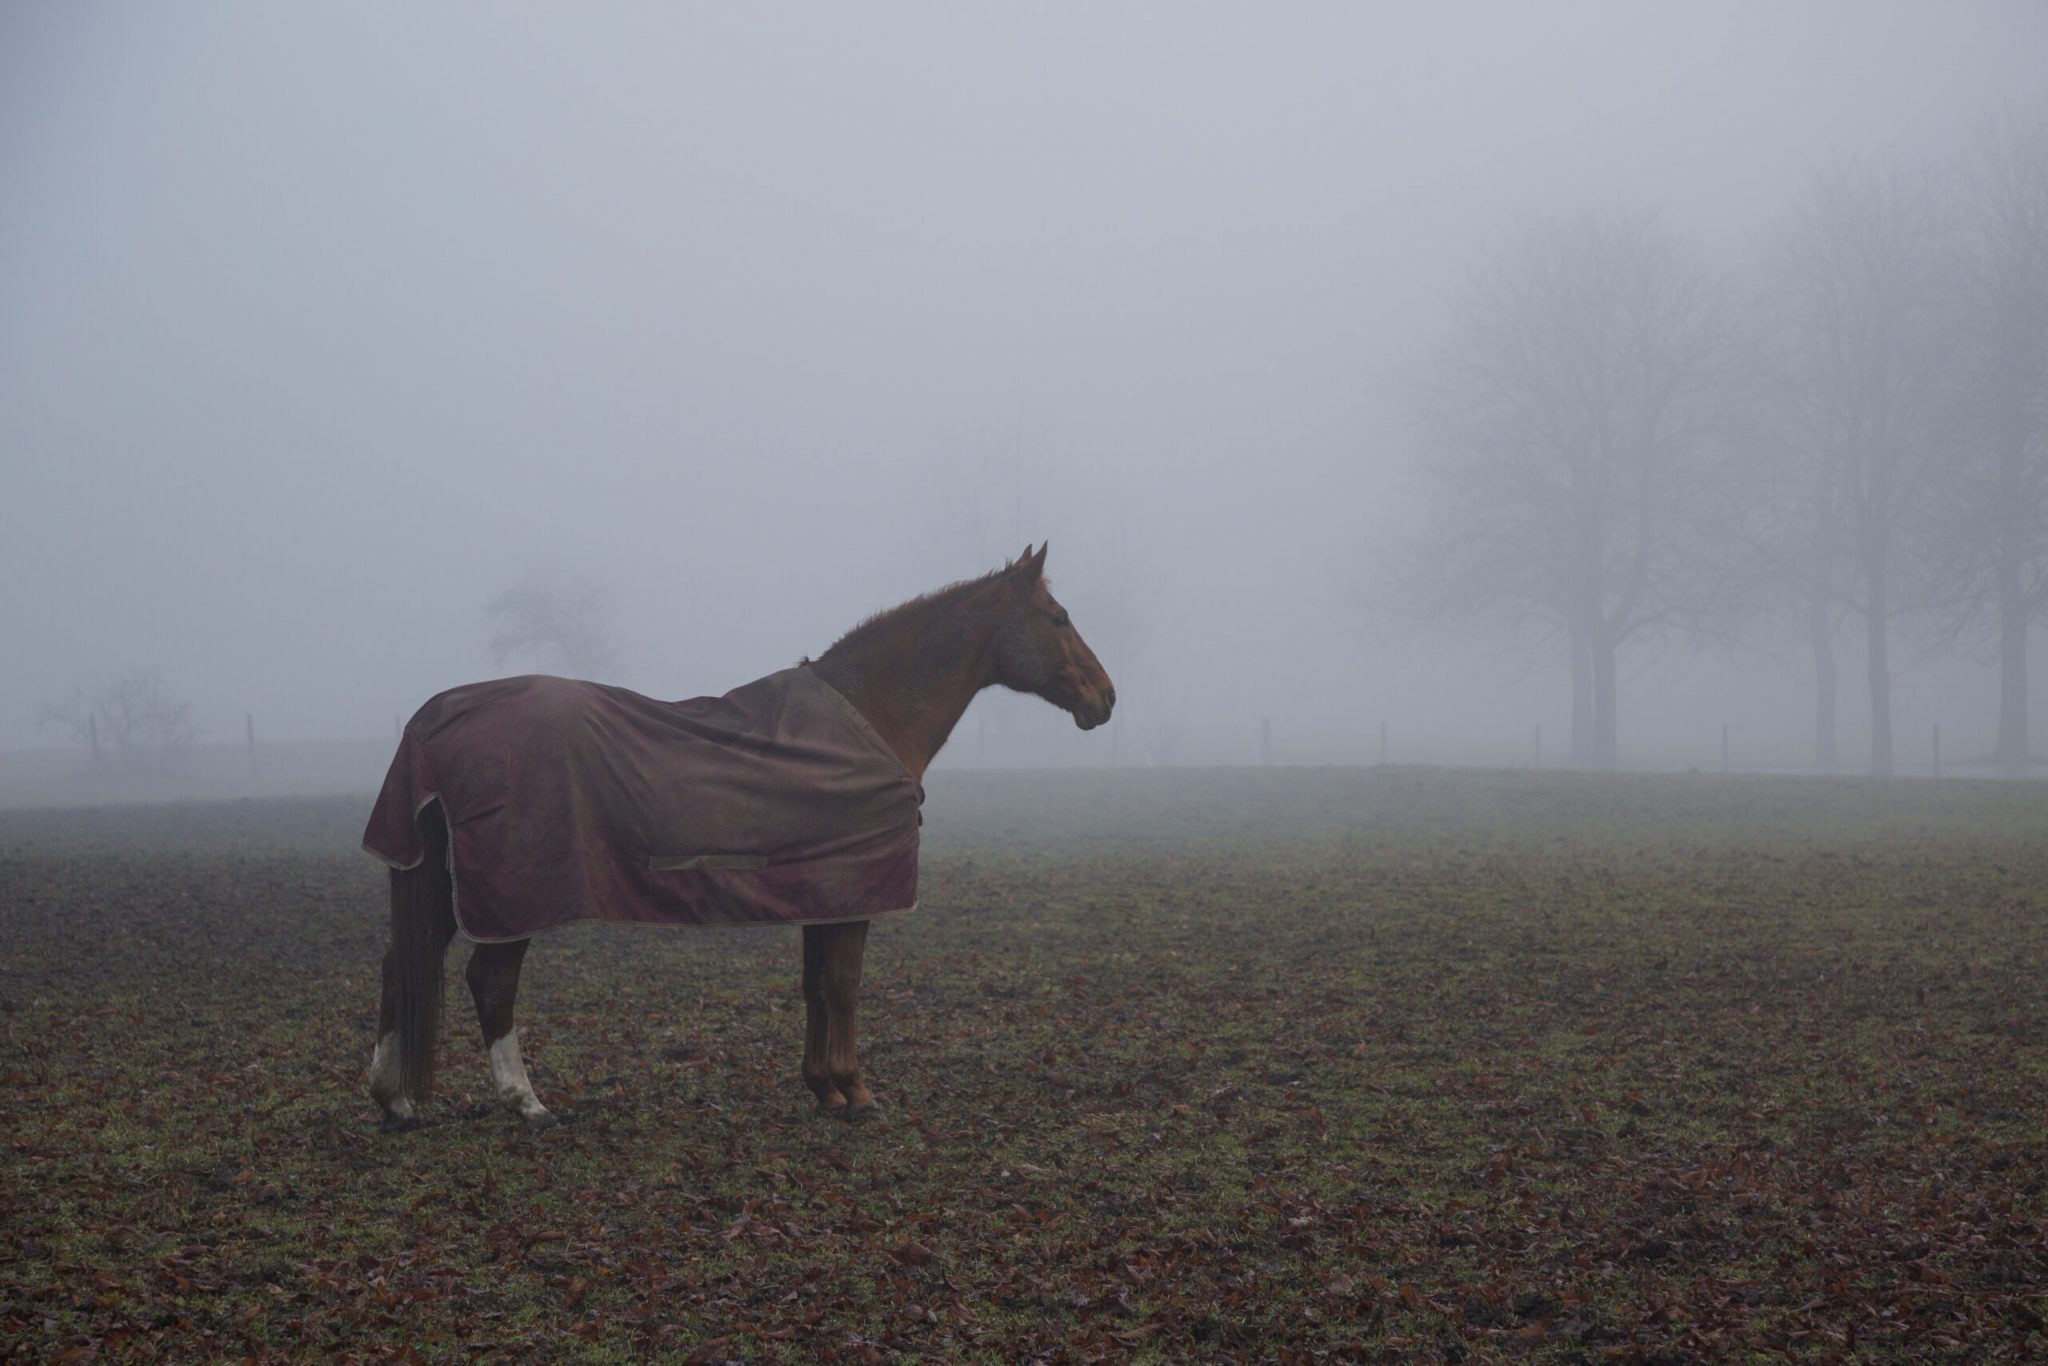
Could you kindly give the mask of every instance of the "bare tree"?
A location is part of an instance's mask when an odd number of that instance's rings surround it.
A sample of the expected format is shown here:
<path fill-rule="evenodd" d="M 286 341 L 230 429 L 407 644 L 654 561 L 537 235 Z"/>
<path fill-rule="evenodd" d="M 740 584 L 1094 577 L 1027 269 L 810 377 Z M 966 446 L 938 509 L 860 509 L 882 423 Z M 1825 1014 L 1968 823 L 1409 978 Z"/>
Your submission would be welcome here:
<path fill-rule="evenodd" d="M 1611 768 L 1618 759 L 1617 657 L 1624 647 L 1678 630 L 1709 630 L 1731 595 L 1727 543 L 1715 530 L 1727 475 L 1721 453 L 1741 364 L 1730 291 L 1693 246 L 1649 213 L 1609 211 L 1535 223 L 1472 274 L 1455 300 L 1448 332 L 1404 397 L 1414 433 L 1422 517 L 1419 531 L 1393 551 L 1384 567 L 1398 609 L 1421 618 L 1491 622 L 1518 647 L 1563 651 L 1572 675 L 1574 763 Z"/>
<path fill-rule="evenodd" d="M 1895 621 L 1928 605 L 1924 563 L 1918 560 L 1953 431 L 1958 245 L 1951 205 L 1933 173 L 1838 159 L 1817 168 L 1770 250 L 1787 455 L 1774 494 L 1791 515 L 1778 517 L 1777 559 L 1807 589 L 1813 642 L 1821 679 L 1821 757 L 1828 757 L 1832 725 L 1832 612 L 1837 604 L 1862 623 L 1871 714 L 1871 770 L 1883 776 L 1894 772 L 1890 638 Z"/>
<path fill-rule="evenodd" d="M 1812 659 L 1814 670 L 1814 764 L 1824 772 L 1839 767 L 1840 644 L 1848 611 L 1838 587 L 1852 578 L 1853 565 L 1848 555 L 1848 516 L 1840 462 L 1819 458 L 1810 428 L 1807 399 L 1799 380 L 1802 303 L 1779 288 L 1782 262 L 1774 259 L 1756 280 L 1756 338 L 1761 374 L 1757 407 L 1762 419 L 1749 453 L 1753 477 L 1730 515 L 1737 539 L 1757 554 L 1745 596 L 1769 625 L 1797 640 Z"/>
<path fill-rule="evenodd" d="M 621 650 L 611 625 L 611 601 L 608 589 L 554 565 L 528 567 L 519 582 L 493 599 L 484 610 L 491 632 L 488 646 L 493 662 L 501 668 L 514 659 L 525 659 L 540 667 L 571 677 L 598 680 L 617 674 Z"/>
<path fill-rule="evenodd" d="M 2000 669 L 2000 714 L 1993 759 L 2014 772 L 2030 763 L 2027 651 L 2029 630 L 2048 608 L 2048 105 L 2025 117 L 2014 116 L 1985 130 L 1972 150 L 1965 179 L 1966 311 L 1962 335 L 1959 434 L 1954 477 L 1941 485 L 1941 533 L 1933 561 L 1943 643 L 1990 638 Z"/>
<path fill-rule="evenodd" d="M 59 730 L 88 753 L 94 766 L 125 772 L 159 771 L 175 767 L 200 731 L 189 702 L 174 695 L 158 669 L 134 667 L 93 688 L 76 687 L 69 696 L 38 705 L 35 718 L 39 730 Z"/>

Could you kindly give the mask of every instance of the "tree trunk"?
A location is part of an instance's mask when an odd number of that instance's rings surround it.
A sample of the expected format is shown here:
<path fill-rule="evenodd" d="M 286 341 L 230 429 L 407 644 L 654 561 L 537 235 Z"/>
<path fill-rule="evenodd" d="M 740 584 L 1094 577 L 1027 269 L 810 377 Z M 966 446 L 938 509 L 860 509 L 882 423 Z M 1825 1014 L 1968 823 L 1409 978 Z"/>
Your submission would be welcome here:
<path fill-rule="evenodd" d="M 1858 559 L 1865 592 L 1866 658 L 1871 730 L 1870 773 L 1880 777 L 1892 777 L 1895 772 L 1888 649 L 1890 550 L 1889 540 L 1879 518 L 1881 512 L 1892 507 L 1886 469 L 1880 464 L 1865 501 L 1865 509 L 1859 518 Z"/>
<path fill-rule="evenodd" d="M 1999 454 L 1998 505 L 1996 512 L 1996 589 L 2000 628 L 2000 715 L 1995 757 L 2009 777 L 2024 774 L 2029 763 L 2027 641 L 2031 606 L 2022 591 L 2022 577 L 2032 531 L 2025 513 L 2030 501 L 2024 495 L 2026 454 L 2025 419 L 2017 410 L 2022 406 L 2011 402 L 2012 388 L 2009 384 L 2002 393 L 2004 414 Z"/>
<path fill-rule="evenodd" d="M 1880 584 L 1872 584 L 1872 600 L 1867 618 L 1867 669 L 1871 711 L 1871 772 L 1874 776 L 1891 777 L 1895 771 L 1891 709 L 1891 683 L 1888 660 L 1888 637 L 1885 595 Z"/>
<path fill-rule="evenodd" d="M 1835 772 L 1839 762 L 1837 724 L 1839 681 L 1832 620 L 1827 596 L 1815 591 L 1809 603 L 1809 630 L 1816 671 L 1815 764 L 1823 772 Z"/>
<path fill-rule="evenodd" d="M 1593 693 L 1595 736 L 1593 756 L 1595 767 L 1613 771 L 1618 765 L 1618 731 L 1616 701 L 1616 647 L 1608 633 L 1602 630 L 1593 642 L 1592 655 L 1594 686 Z"/>
<path fill-rule="evenodd" d="M 2001 662 L 1999 730 L 1997 744 L 1997 759 L 2009 776 L 2017 776 L 2025 771 L 2029 763 L 2027 638 L 2029 633 L 2027 613 L 2014 584 L 2009 592 L 2005 577 L 2001 574 L 2000 597 L 2000 654 Z"/>
<path fill-rule="evenodd" d="M 1594 714 L 1591 654 L 1587 633 L 1582 628 L 1574 626 L 1570 642 L 1572 685 L 1571 759 L 1574 767 L 1592 767 L 1594 750 Z"/>

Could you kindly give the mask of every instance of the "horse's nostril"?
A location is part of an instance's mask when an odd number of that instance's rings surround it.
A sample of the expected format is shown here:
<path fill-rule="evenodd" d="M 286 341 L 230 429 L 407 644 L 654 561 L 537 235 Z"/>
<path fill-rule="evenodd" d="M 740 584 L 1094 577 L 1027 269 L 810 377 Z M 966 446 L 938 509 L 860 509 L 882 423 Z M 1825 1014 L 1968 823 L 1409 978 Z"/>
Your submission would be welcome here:
<path fill-rule="evenodd" d="M 1105 697 L 1105 704 L 1109 707 L 1114 707 L 1116 700 L 1116 690 L 1112 687 L 1107 690 Z"/>

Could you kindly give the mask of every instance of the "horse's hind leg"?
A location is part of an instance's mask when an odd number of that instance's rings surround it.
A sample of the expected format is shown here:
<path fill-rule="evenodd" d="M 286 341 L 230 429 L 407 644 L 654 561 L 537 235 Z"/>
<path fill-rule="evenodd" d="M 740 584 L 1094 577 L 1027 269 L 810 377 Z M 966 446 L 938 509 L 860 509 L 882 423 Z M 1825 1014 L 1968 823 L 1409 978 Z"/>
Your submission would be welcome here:
<path fill-rule="evenodd" d="M 552 1123 L 554 1118 L 535 1095 L 520 1052 L 513 1017 L 521 965 L 530 940 L 478 944 L 464 974 L 474 1000 L 498 1098 L 534 1126 Z"/>

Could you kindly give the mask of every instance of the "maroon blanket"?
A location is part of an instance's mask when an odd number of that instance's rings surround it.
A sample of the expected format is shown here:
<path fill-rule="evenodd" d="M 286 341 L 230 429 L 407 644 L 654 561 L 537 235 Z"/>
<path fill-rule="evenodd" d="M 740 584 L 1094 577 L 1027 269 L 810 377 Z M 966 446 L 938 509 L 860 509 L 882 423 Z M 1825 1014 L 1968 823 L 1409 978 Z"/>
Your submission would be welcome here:
<path fill-rule="evenodd" d="M 458 924 L 473 941 L 510 941 L 577 920 L 703 925 L 809 923 L 868 918 L 915 907 L 922 789 L 853 706 L 805 666 L 770 675 L 719 697 L 664 703 L 624 689 L 545 676 L 518 677 L 458 687 L 429 700 L 407 726 L 364 835 L 364 848 L 398 869 L 417 866 L 426 852 L 418 823 L 424 805 L 438 796 L 448 821 Z"/>

